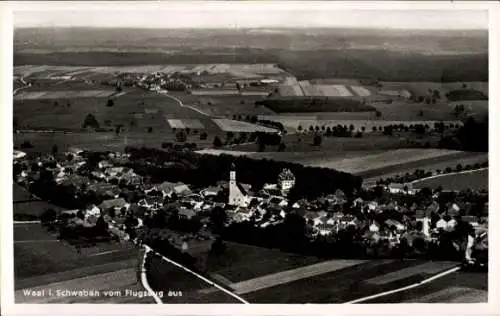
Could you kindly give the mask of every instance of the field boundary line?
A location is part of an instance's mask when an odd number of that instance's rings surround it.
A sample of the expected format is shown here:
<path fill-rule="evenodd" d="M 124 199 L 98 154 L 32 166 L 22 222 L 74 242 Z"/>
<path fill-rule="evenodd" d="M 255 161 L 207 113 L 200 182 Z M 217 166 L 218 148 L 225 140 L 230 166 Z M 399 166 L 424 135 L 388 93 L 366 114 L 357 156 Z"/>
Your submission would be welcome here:
<path fill-rule="evenodd" d="M 180 264 L 154 251 L 153 249 L 146 245 L 143 246 L 146 248 L 146 251 L 150 251 L 159 256 L 164 260 L 190 273 L 209 284 L 216 287 L 217 288 L 235 298 L 241 302 L 245 304 L 249 304 L 249 302 L 232 292 L 219 285 L 208 279 L 195 272 Z"/>
<path fill-rule="evenodd" d="M 419 182 L 426 181 L 424 180 L 432 179 L 436 178 L 443 177 L 450 175 L 464 174 L 476 172 L 486 170 L 490 168 L 488 167 L 485 167 L 477 169 L 469 170 L 468 170 L 457 172 L 455 172 L 440 174 L 435 175 L 424 178 L 418 179 L 411 182 L 409 183 L 413 184 L 417 184 Z"/>
<path fill-rule="evenodd" d="M 42 222 L 39 220 L 36 220 L 32 221 L 13 221 L 14 224 L 39 224 Z"/>
<path fill-rule="evenodd" d="M 146 262 L 146 258 L 149 252 L 152 251 L 148 246 L 144 246 L 145 250 L 141 267 L 141 282 L 143 286 L 153 298 L 157 304 L 163 304 L 163 302 L 156 294 L 152 289 L 149 284 L 147 280 L 145 264 Z"/>
<path fill-rule="evenodd" d="M 416 283 L 400 288 L 375 294 L 370 296 L 364 297 L 346 302 L 343 304 L 353 304 L 371 300 L 377 298 L 388 295 L 404 291 L 415 288 L 447 275 L 455 272 L 461 269 L 460 265 L 450 269 Z"/>

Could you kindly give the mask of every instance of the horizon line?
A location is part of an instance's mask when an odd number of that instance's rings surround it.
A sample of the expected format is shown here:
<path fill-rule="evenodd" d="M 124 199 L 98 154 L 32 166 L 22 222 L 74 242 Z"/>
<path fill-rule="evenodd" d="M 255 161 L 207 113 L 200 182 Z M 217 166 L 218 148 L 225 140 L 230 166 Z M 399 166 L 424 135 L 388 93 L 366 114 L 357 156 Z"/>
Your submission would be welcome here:
<path fill-rule="evenodd" d="M 299 30 L 316 29 L 335 30 L 333 29 L 364 30 L 411 31 L 448 31 L 452 32 L 475 31 L 481 31 L 488 32 L 490 27 L 484 28 L 418 28 L 385 27 L 363 27 L 341 26 L 292 26 L 280 27 L 266 26 L 244 27 L 199 27 L 193 26 L 163 27 L 150 27 L 142 26 L 138 27 L 126 26 L 95 26 L 91 25 L 85 26 L 82 25 L 78 26 L 60 25 L 56 26 L 52 25 L 42 25 L 38 26 L 14 26 L 13 29 L 54 29 L 58 28 L 73 29 L 83 28 L 90 29 L 125 29 L 148 30 L 255 30 L 259 29 L 266 30 L 264 29 L 275 30 Z"/>

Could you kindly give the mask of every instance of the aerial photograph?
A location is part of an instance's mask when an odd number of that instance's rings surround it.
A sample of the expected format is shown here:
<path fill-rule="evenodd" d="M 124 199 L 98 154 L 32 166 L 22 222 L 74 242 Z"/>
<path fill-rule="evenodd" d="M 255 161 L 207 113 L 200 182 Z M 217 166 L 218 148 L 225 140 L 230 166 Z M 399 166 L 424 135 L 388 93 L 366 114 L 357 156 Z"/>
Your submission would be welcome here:
<path fill-rule="evenodd" d="M 13 216 L 14 296 L 16 304 L 261 304 L 488 303 L 488 86 L 488 10 L 398 10 L 389 8 L 344 10 L 241 5 L 177 5 L 164 3 L 127 10 L 107 7 L 79 10 L 68 7 L 17 10 L 13 15 Z"/>

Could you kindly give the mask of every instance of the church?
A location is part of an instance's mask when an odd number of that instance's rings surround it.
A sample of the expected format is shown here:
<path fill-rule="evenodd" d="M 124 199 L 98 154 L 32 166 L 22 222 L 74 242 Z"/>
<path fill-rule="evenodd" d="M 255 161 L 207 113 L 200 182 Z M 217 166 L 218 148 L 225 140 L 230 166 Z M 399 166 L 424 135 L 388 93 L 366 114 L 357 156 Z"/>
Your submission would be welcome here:
<path fill-rule="evenodd" d="M 237 183 L 236 178 L 236 172 L 235 165 L 232 163 L 230 172 L 229 191 L 229 200 L 227 204 L 242 207 L 246 207 L 249 205 L 251 198 L 248 193 L 246 188 L 242 184 Z"/>

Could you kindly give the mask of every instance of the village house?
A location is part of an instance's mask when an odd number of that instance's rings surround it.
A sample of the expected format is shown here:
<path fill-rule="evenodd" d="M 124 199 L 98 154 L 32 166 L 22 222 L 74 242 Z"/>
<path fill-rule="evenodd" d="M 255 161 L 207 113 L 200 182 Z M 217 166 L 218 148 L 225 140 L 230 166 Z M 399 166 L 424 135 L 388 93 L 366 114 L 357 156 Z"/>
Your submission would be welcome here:
<path fill-rule="evenodd" d="M 369 226 L 369 231 L 372 232 L 379 232 L 380 230 L 380 226 L 376 221 L 372 221 L 370 225 Z"/>
<path fill-rule="evenodd" d="M 387 187 L 390 193 L 393 194 L 399 194 L 397 193 L 406 194 L 410 194 L 412 195 L 416 193 L 416 191 L 411 183 L 404 183 L 406 184 L 400 183 L 390 183 Z"/>
<path fill-rule="evenodd" d="M 398 231 L 402 231 L 406 230 L 406 226 L 398 221 L 397 221 L 393 219 L 389 219 L 384 222 L 384 223 L 387 227 L 396 229 Z"/>
<path fill-rule="evenodd" d="M 115 211 L 119 211 L 120 209 L 124 207 L 128 209 L 129 205 L 123 198 L 118 198 L 116 199 L 112 199 L 104 201 L 99 205 L 99 208 L 102 210 L 114 209 Z"/>
<path fill-rule="evenodd" d="M 178 212 L 179 218 L 188 219 L 188 220 L 196 216 L 196 212 L 194 210 L 190 209 L 185 209 L 181 208 Z"/>
<path fill-rule="evenodd" d="M 188 195 L 192 193 L 188 185 L 185 184 L 180 182 L 174 183 L 166 181 L 156 187 L 160 190 L 162 191 L 164 196 L 172 196 L 172 194 L 181 195 Z"/>

